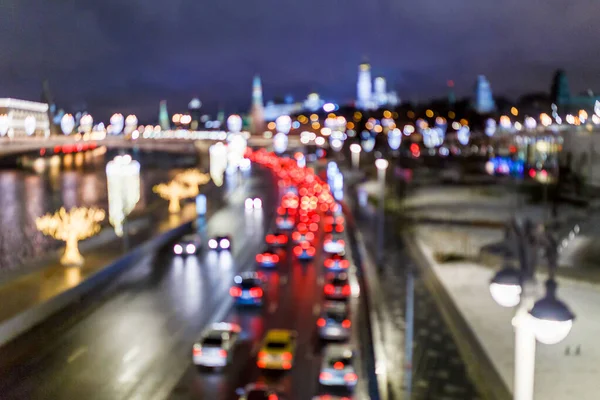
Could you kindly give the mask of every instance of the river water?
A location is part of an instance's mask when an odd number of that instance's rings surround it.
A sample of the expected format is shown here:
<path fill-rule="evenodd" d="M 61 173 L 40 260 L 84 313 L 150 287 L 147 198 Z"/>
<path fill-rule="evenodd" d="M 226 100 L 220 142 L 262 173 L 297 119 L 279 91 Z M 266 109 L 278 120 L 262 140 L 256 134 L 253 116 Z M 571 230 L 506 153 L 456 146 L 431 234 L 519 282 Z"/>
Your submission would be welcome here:
<path fill-rule="evenodd" d="M 113 159 L 118 151 L 107 151 L 104 147 L 84 153 L 70 154 L 52 159 L 46 158 L 34 165 L 45 164 L 45 168 L 22 168 L 0 169 L 0 273 L 10 270 L 17 270 L 21 267 L 45 256 L 51 251 L 60 247 L 62 243 L 44 235 L 37 231 L 35 223 L 36 218 L 47 213 L 51 213 L 63 207 L 67 209 L 78 206 L 93 206 L 108 210 L 107 183 L 105 169 L 107 162 Z M 159 199 L 152 191 L 153 185 L 170 180 L 179 169 L 197 165 L 198 161 L 195 157 L 176 155 L 159 152 L 132 151 L 128 153 L 141 164 L 140 180 L 142 188 L 136 209 L 140 210 Z"/>

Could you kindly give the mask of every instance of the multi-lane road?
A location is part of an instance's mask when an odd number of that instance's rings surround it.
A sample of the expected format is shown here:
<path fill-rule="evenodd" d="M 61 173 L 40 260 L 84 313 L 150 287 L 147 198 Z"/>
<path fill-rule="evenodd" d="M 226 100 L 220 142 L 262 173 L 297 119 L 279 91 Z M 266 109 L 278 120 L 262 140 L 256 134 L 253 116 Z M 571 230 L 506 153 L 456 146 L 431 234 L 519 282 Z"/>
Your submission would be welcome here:
<path fill-rule="evenodd" d="M 236 388 L 259 379 L 278 385 L 289 399 L 309 399 L 320 391 L 318 383 L 321 349 L 315 335 L 315 324 L 322 304 L 323 254 L 320 250 L 312 263 L 300 264 L 287 248 L 276 270 L 267 272 L 266 302 L 261 309 L 253 311 L 235 308 L 228 292 L 234 276 L 241 271 L 256 269 L 254 256 L 264 249 L 264 235 L 271 229 L 278 196 L 273 178 L 267 170 L 255 169 L 222 199 L 222 191 L 213 191 L 208 195 L 212 210 L 205 225 L 199 228 L 205 238 L 218 234 L 231 234 L 233 246 L 232 253 L 201 252 L 197 257 L 180 258 L 173 255 L 170 246 L 154 254 L 150 254 L 109 285 L 47 320 L 43 324 L 0 349 L 0 394 L 2 399 L 209 399 L 236 399 Z M 231 365 L 221 371 L 200 371 L 191 365 L 191 345 L 209 323 L 223 320 L 237 322 L 243 329 L 242 340 L 235 350 Z M 272 328 L 294 329 L 299 332 L 295 363 L 291 371 L 281 376 L 263 374 L 256 368 L 256 353 L 264 332 Z M 244 200 L 248 197 L 263 198 L 263 211 L 244 211 Z M 360 374 L 356 398 L 367 398 Z M 352 309 L 358 310 L 358 288 L 355 284 Z M 351 279 L 355 281 L 354 270 Z"/>

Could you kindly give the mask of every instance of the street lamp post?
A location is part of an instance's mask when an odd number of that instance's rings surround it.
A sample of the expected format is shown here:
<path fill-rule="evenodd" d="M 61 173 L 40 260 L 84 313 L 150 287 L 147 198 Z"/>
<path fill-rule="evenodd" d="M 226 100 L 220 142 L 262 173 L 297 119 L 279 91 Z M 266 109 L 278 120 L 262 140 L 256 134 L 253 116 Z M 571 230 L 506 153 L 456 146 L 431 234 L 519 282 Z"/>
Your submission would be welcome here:
<path fill-rule="evenodd" d="M 379 210 L 378 223 L 377 246 L 377 254 L 378 262 L 382 262 L 383 258 L 384 232 L 384 211 L 385 189 L 385 183 L 386 171 L 388 167 L 389 163 L 386 159 L 378 159 L 374 162 L 378 171 L 378 180 L 380 188 Z"/>
<path fill-rule="evenodd" d="M 563 302 L 556 298 L 556 282 L 554 278 L 557 267 L 557 243 L 548 231 L 536 229 L 530 221 L 520 225 L 515 221 L 507 231 L 507 243 L 514 237 L 520 269 L 514 268 L 507 262 L 504 268 L 497 273 L 490 283 L 490 293 L 498 304 L 505 307 L 517 307 L 513 321 L 515 332 L 515 360 L 513 400 L 533 400 L 534 388 L 536 339 L 544 344 L 555 344 L 564 339 L 570 331 L 574 315 Z M 546 282 L 546 296 L 535 302 L 535 275 L 537 263 L 538 247 L 543 247 L 548 264 L 548 278 Z"/>
<path fill-rule="evenodd" d="M 352 162 L 352 166 L 354 170 L 358 170 L 359 169 L 360 155 L 362 149 L 360 145 L 355 143 L 350 145 L 351 157 Z"/>

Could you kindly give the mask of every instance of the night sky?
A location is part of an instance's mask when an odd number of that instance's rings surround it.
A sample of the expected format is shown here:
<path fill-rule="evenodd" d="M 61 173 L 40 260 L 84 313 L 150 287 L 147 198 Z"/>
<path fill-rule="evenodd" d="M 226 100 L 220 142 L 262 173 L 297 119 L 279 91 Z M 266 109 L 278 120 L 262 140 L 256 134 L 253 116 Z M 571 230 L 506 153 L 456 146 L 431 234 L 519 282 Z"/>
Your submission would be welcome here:
<path fill-rule="evenodd" d="M 183 108 L 194 95 L 202 99 L 207 112 L 214 112 L 219 104 L 229 112 L 246 111 L 250 103 L 252 74 L 259 73 L 262 77 L 266 100 L 291 93 L 298 100 L 314 89 L 327 99 L 345 102 L 354 98 L 358 62 L 366 58 L 371 62 L 374 74 L 385 76 L 403 100 L 419 100 L 444 95 L 446 80 L 454 79 L 458 96 L 470 94 L 477 74 L 487 74 L 495 93 L 514 97 L 529 91 L 548 91 L 553 71 L 559 67 L 566 68 L 573 92 L 591 88 L 600 91 L 600 55 L 598 51 L 600 2 L 596 0 L 411 0 L 60 0 L 0 0 L 0 97 L 15 97 L 36 100 L 40 99 L 41 79 L 48 78 L 57 103 L 69 107 L 86 103 L 91 112 L 105 120 L 112 112 L 137 113 L 142 119 L 155 120 L 160 98 L 168 99 L 170 112 Z"/>

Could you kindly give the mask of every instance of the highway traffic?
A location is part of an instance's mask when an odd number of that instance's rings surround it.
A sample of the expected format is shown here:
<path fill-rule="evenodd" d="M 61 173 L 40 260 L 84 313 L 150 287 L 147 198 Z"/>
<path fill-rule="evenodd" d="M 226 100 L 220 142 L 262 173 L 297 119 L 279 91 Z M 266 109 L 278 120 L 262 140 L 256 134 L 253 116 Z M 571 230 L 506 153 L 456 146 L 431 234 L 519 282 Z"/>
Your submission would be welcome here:
<path fill-rule="evenodd" d="M 355 350 L 359 293 L 355 270 L 349 250 L 344 247 L 343 216 L 322 184 L 323 195 L 306 193 L 287 178 L 275 180 L 271 172 L 256 165 L 264 162 L 255 162 L 252 171 L 243 176 L 229 177 L 225 183 L 230 189 L 223 200 L 223 190 L 208 192 L 209 214 L 204 222 L 200 221 L 195 232 L 145 258 L 101 291 L 85 298 L 0 350 L 0 370 L 6 378 L 0 383 L 2 399 L 165 399 L 243 399 L 249 384 L 267 385 L 273 399 L 310 399 L 319 395 L 334 394 L 351 398 L 368 398 L 362 376 L 362 355 Z M 227 347 L 214 353 L 218 359 L 226 351 L 223 368 L 198 368 L 194 353 L 211 340 L 203 341 L 212 328 L 234 328 L 234 340 L 224 344 L 222 335 L 213 345 Z M 256 305 L 241 305 L 244 292 L 242 281 L 250 271 L 258 271 L 259 287 L 246 291 L 253 299 L 260 298 Z M 319 332 L 342 338 L 341 347 L 331 347 L 319 338 Z M 285 334 L 294 342 L 285 344 L 281 351 L 274 350 Z M 300 169 L 296 182 L 314 179 Z M 335 217 L 336 224 L 328 228 L 327 217 Z M 304 213 L 292 210 L 304 210 L 304 203 L 311 212 Z M 268 235 L 276 235 L 275 241 L 268 240 Z M 330 253 L 323 250 L 327 240 Z M 241 292 L 233 289 L 239 284 Z"/>

